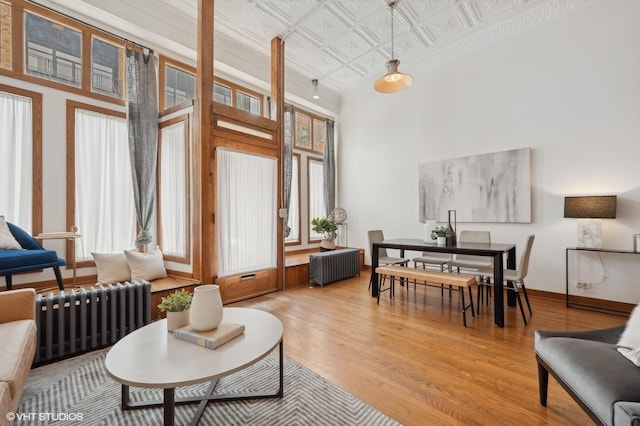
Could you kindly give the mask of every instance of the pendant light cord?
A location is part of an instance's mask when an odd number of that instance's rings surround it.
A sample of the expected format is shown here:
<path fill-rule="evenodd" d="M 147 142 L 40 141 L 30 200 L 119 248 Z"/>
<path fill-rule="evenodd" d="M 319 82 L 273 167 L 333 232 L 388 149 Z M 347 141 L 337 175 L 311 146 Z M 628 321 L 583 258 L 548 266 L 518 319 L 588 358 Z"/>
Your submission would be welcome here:
<path fill-rule="evenodd" d="M 389 6 L 391 9 L 391 44 L 392 54 L 391 56 L 392 60 L 395 60 L 394 47 L 394 11 L 396 3 L 396 1 L 395 0 L 391 0 L 389 4 Z"/>

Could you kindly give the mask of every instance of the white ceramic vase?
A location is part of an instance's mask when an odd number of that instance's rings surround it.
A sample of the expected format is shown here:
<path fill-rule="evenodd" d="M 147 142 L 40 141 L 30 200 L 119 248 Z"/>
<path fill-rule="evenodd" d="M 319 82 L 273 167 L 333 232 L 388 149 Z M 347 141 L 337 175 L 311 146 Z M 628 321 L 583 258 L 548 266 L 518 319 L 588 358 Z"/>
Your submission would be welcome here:
<path fill-rule="evenodd" d="M 185 311 L 171 312 L 166 312 L 167 324 L 167 329 L 171 332 L 178 328 L 188 325 L 189 323 L 190 310 L 183 310 Z"/>
<path fill-rule="evenodd" d="M 437 245 L 441 246 L 445 246 L 446 244 L 446 238 L 448 237 L 442 237 L 438 236 L 437 239 Z"/>
<path fill-rule="evenodd" d="M 219 325 L 222 319 L 223 311 L 223 306 L 220 294 L 220 290 L 218 285 L 207 284 L 199 286 L 195 288 L 191 304 L 189 319 L 190 324 L 196 331 L 205 331 L 214 329 Z"/>

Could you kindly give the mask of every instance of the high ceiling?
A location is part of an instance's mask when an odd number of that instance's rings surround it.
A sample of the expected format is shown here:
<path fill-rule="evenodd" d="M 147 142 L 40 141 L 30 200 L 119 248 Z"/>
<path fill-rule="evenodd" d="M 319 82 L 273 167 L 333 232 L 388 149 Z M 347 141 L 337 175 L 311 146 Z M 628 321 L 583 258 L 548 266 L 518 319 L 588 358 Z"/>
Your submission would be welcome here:
<path fill-rule="evenodd" d="M 262 55 L 269 56 L 271 39 L 278 36 L 285 40 L 287 67 L 308 80 L 318 79 L 322 88 L 328 88 L 338 93 L 365 79 L 372 81 L 386 72 L 385 64 L 391 57 L 391 14 L 386 0 L 215 0 L 215 24 L 217 32 Z M 587 0 L 400 0 L 394 12 L 394 55 L 401 61 L 400 70 L 408 73 L 435 65 L 461 54 L 555 18 L 584 4 Z M 106 20 L 112 27 L 126 30 L 132 26 L 147 26 L 153 31 L 151 21 L 156 22 L 156 31 L 161 28 L 165 38 L 192 48 L 194 43 L 198 0 L 48 0 L 74 11 L 88 13 L 86 7 L 108 13 L 93 18 Z"/>

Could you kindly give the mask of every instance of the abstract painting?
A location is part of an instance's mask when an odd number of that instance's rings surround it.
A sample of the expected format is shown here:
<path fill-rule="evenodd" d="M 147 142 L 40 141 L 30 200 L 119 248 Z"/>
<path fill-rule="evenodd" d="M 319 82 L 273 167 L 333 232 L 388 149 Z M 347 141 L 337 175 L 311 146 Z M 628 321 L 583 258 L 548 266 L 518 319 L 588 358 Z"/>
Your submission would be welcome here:
<path fill-rule="evenodd" d="M 431 220 L 446 222 L 448 219 L 447 210 L 456 210 L 457 222 L 490 222 L 531 223 L 531 148 L 523 148 L 514 150 L 432 162 L 419 165 L 419 219 L 421 223 Z"/>

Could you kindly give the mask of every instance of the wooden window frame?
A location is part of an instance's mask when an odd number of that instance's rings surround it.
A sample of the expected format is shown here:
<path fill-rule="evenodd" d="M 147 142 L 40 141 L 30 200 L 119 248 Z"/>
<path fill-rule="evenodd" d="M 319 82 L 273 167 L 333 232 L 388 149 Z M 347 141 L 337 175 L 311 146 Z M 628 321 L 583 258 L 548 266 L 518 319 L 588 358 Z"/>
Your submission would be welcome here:
<path fill-rule="evenodd" d="M 184 72 L 191 74 L 195 77 L 197 76 L 197 72 L 196 68 L 175 60 L 163 55 L 160 55 L 159 60 L 159 79 L 158 83 L 159 89 L 159 110 L 163 115 L 167 115 L 176 112 L 189 106 L 192 104 L 193 100 L 188 100 L 167 108 L 165 104 L 166 71 L 165 70 L 166 66 L 170 66 Z"/>
<path fill-rule="evenodd" d="M 237 109 L 237 91 L 247 95 L 255 97 L 259 100 L 260 111 L 255 115 L 263 117 L 264 103 L 264 95 L 232 82 L 225 79 L 214 76 L 214 82 L 227 87 L 231 89 L 232 106 Z M 248 113 L 250 112 L 244 111 Z"/>
<path fill-rule="evenodd" d="M 0 67 L 0 74 L 32 83 L 60 90 L 119 105 L 125 105 L 125 87 L 123 82 L 123 89 L 122 98 L 116 98 L 102 94 L 93 92 L 91 80 L 92 74 L 92 40 L 94 36 L 102 40 L 120 47 L 124 50 L 125 42 L 105 32 L 100 31 L 94 28 L 25 0 L 11 0 L 10 4 L 12 13 L 11 28 L 12 40 L 11 46 L 12 67 L 11 71 Z M 81 36 L 81 69 L 82 75 L 80 88 L 26 74 L 25 41 L 25 13 L 30 13 L 80 32 Z"/>
<path fill-rule="evenodd" d="M 14 95 L 30 98 L 32 103 L 32 220 L 31 229 L 32 235 L 39 235 L 43 230 L 43 214 L 42 210 L 43 202 L 43 177 L 42 128 L 43 107 L 42 102 L 42 94 L 40 93 L 14 87 L 2 84 L 0 84 L 0 91 Z"/>
<path fill-rule="evenodd" d="M 302 212 L 301 208 L 302 204 L 301 195 L 301 178 L 302 170 L 301 155 L 298 153 L 292 153 L 293 157 L 297 158 L 298 164 L 298 173 L 297 177 L 298 183 L 298 225 L 298 239 L 296 240 L 285 241 L 285 246 L 296 246 L 301 244 L 302 240 L 302 230 L 301 226 Z"/>
<path fill-rule="evenodd" d="M 185 198 L 185 226 L 184 230 L 185 236 L 185 256 L 181 257 L 164 254 L 165 260 L 183 264 L 191 264 L 191 245 L 190 230 L 191 230 L 189 194 L 191 189 L 189 168 L 190 152 L 190 114 L 184 114 L 159 123 L 158 144 L 157 188 L 157 221 L 158 245 L 163 248 L 162 219 L 161 199 L 162 193 L 160 179 L 162 171 L 161 166 L 162 129 L 184 121 L 185 132 L 184 136 L 185 146 L 185 178 L 186 186 L 184 189 L 187 195 Z"/>
<path fill-rule="evenodd" d="M 311 187 L 310 182 L 310 163 L 313 161 L 323 164 L 325 159 L 311 156 L 307 156 L 307 168 L 306 172 L 307 182 L 307 219 L 305 223 L 307 228 L 307 244 L 315 244 L 321 242 L 323 238 L 311 238 L 311 222 L 310 199 L 311 201 L 310 192 Z"/>
<path fill-rule="evenodd" d="M 324 156 L 324 147 L 320 150 L 315 149 L 314 136 L 314 121 L 318 121 L 325 124 L 325 136 L 326 134 L 326 118 L 320 116 L 312 113 L 308 111 L 297 108 L 294 108 L 293 121 L 293 149 L 303 151 L 317 155 Z M 301 146 L 296 144 L 297 137 L 296 118 L 297 114 L 308 117 L 310 121 L 309 133 L 309 143 L 310 147 Z"/>
<path fill-rule="evenodd" d="M 90 104 L 83 103 L 68 99 L 66 102 L 66 130 L 67 138 L 66 142 L 67 158 L 67 192 L 66 199 L 67 203 L 66 207 L 67 229 L 71 229 L 75 224 L 75 125 L 75 113 L 76 109 L 91 111 L 120 118 L 126 119 L 126 113 L 121 111 L 114 110 Z M 95 266 L 95 261 L 91 260 L 84 260 L 76 263 L 76 268 L 89 267 Z M 67 243 L 66 255 L 67 259 L 72 259 L 73 255 L 72 249 L 73 240 Z"/>

